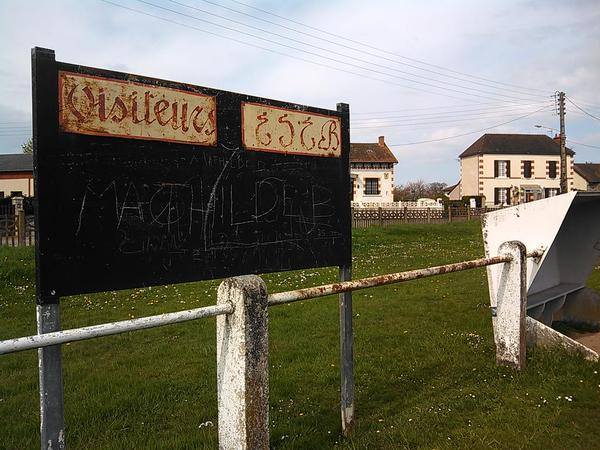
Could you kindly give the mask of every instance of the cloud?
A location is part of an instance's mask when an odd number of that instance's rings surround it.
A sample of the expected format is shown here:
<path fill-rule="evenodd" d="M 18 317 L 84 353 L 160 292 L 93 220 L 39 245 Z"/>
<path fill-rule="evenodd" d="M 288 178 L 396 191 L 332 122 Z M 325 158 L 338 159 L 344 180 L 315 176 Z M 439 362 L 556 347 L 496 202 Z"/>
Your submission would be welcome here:
<path fill-rule="evenodd" d="M 370 117 L 359 113 L 404 110 L 401 114 L 439 112 L 438 120 L 422 126 L 351 129 L 352 141 L 374 142 L 380 134 L 390 143 L 403 143 L 444 138 L 492 126 L 510 118 L 489 117 L 452 123 L 451 105 L 473 105 L 524 98 L 551 103 L 553 91 L 563 89 L 576 100 L 586 101 L 588 106 L 600 105 L 600 92 L 597 88 L 600 75 L 600 5 L 595 1 L 477 1 L 473 0 L 418 2 L 342 0 L 323 2 L 257 0 L 253 4 L 323 31 L 303 28 L 304 33 L 343 43 L 343 47 L 211 6 L 199 0 L 181 0 L 185 3 L 330 50 L 325 51 L 225 21 L 163 0 L 149 0 L 162 6 L 264 37 L 269 42 L 212 26 L 195 19 L 152 8 L 134 0 L 120 0 L 116 2 L 187 25 L 180 26 L 128 11 L 98 1 L 40 0 L 33 3 L 25 1 L 3 1 L 0 8 L 0 123 L 13 116 L 28 121 L 31 113 L 30 48 L 37 45 L 56 49 L 58 60 L 129 72 L 333 109 L 338 102 L 349 103 L 353 119 Z M 458 138 L 393 149 L 400 161 L 395 179 L 400 183 L 416 178 L 454 182 L 458 176 L 457 155 L 481 135 L 477 133 Z M 592 132 L 598 121 L 572 113 L 568 117 L 568 132 L 573 139 L 599 146 L 598 136 Z M 535 123 L 557 128 L 559 120 L 548 111 L 489 131 L 531 133 Z M 302 27 L 223 0 L 224 5 L 297 29 Z M 252 47 L 253 44 L 336 68 L 338 71 Z M 0 135 L 0 152 L 13 152 L 16 142 Z M 193 26 L 251 44 L 246 45 L 195 30 Z M 320 58 L 275 44 L 277 42 L 324 56 Z M 354 42 L 340 41 L 331 34 L 349 36 Z M 416 79 L 429 85 L 411 83 L 400 78 Z M 368 63 L 349 59 L 339 54 L 360 58 Z M 426 66 L 417 61 L 427 61 L 437 66 Z M 481 78 L 468 78 L 463 74 L 473 74 Z M 489 82 L 493 79 L 512 86 Z M 581 150 L 581 155 L 598 158 Z M 331 59 L 351 62 L 352 66 Z"/>

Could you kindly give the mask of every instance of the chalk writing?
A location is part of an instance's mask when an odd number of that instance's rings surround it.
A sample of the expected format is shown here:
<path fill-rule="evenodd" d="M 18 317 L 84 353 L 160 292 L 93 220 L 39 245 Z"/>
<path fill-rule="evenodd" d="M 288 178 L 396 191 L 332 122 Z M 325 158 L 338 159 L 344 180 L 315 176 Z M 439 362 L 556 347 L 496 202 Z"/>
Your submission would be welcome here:
<path fill-rule="evenodd" d="M 171 141 L 210 146 L 216 145 L 216 107 L 215 98 L 207 95 L 168 88 L 59 71 L 59 126 L 62 131 L 90 135 L 108 135 L 140 139 Z"/>
<path fill-rule="evenodd" d="M 341 123 L 338 117 L 307 113 L 254 103 L 242 102 L 242 138 L 244 147 L 249 150 L 327 157 L 341 157 Z"/>
<path fill-rule="evenodd" d="M 333 242 L 343 237 L 339 231 L 331 188 L 317 184 L 310 176 L 301 183 L 272 175 L 253 181 L 253 187 L 249 192 L 235 188 L 246 183 L 245 176 L 240 174 L 224 182 L 225 167 L 213 183 L 201 178 L 194 178 L 185 183 L 158 182 L 151 186 L 138 184 L 131 180 L 89 181 L 80 197 L 79 211 L 74 226 L 75 235 L 87 236 L 98 231 L 98 217 L 103 217 L 101 228 L 105 239 L 112 235 L 119 252 L 123 254 L 160 254 L 166 252 L 186 255 L 198 261 L 211 251 L 240 248 L 250 249 L 270 245 L 290 244 L 300 249 L 308 248 L 325 239 Z"/>

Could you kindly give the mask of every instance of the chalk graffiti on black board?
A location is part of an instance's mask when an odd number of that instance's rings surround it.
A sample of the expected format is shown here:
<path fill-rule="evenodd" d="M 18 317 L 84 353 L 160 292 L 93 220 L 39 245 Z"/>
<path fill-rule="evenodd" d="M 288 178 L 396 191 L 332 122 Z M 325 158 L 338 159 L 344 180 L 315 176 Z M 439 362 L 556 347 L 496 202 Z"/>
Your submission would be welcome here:
<path fill-rule="evenodd" d="M 100 228 L 106 236 L 112 234 L 116 240 L 118 249 L 123 255 L 167 250 L 193 254 L 197 257 L 202 252 L 239 248 L 248 248 L 292 242 L 296 245 L 304 239 L 316 240 L 341 238 L 341 234 L 335 230 L 335 210 L 330 189 L 315 183 L 310 179 L 300 183 L 271 175 L 255 181 L 251 193 L 237 188 L 237 180 L 242 187 L 244 174 L 239 174 L 223 183 L 220 175 L 212 185 L 199 177 L 185 183 L 161 182 L 150 185 L 129 180 L 113 180 L 107 184 L 89 182 L 82 194 L 75 235 L 87 235 L 95 228 Z M 103 224 L 98 224 L 98 217 L 103 217 Z"/>

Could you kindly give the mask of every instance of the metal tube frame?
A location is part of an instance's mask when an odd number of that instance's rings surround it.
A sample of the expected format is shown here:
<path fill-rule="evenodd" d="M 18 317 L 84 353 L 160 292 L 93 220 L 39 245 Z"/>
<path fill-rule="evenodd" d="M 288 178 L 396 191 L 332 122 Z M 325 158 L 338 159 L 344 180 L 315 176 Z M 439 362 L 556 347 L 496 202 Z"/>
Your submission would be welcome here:
<path fill-rule="evenodd" d="M 233 305 L 215 305 L 206 307 L 163 314 L 79 328 L 60 331 L 46 332 L 36 335 L 0 341 L 0 355 L 37 348 L 41 348 L 66 343 L 90 339 L 132 331 L 151 328 L 225 314 L 233 313 Z"/>
<path fill-rule="evenodd" d="M 38 330 L 37 335 L 0 341 L 0 355 L 38 348 L 40 372 L 41 442 L 53 443 L 53 448 L 65 448 L 62 373 L 60 344 L 189 321 L 209 317 L 233 314 L 235 309 L 232 303 L 226 303 L 188 310 L 73 329 L 60 331 L 59 312 L 59 304 L 37 306 Z M 497 264 L 512 262 L 514 257 L 509 254 L 378 276 L 351 281 L 351 267 L 340 267 L 340 282 L 331 284 L 272 294 L 268 296 L 268 306 L 272 306 L 335 294 L 339 294 L 340 310 L 340 329 L 341 388 L 342 428 L 345 435 L 350 434 L 354 421 L 354 385 L 353 362 L 352 311 L 352 291 L 461 271 Z M 537 249 L 526 254 L 526 258 L 541 258 L 544 253 L 544 249 Z"/>

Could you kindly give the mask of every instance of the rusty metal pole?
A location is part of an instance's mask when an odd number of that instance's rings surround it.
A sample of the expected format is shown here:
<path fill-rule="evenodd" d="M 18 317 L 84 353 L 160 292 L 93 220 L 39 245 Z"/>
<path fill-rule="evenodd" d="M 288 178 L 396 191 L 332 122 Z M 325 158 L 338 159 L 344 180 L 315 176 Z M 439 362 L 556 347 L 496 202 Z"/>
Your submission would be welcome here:
<path fill-rule="evenodd" d="M 502 272 L 496 282 L 495 295 L 491 296 L 492 304 L 492 319 L 496 348 L 496 358 L 498 364 L 512 367 L 520 370 L 524 368 L 526 363 L 526 308 L 527 300 L 526 269 L 526 248 L 520 241 L 510 241 L 502 244 L 499 249 L 499 254 L 511 256 L 511 261 L 504 263 Z"/>
<path fill-rule="evenodd" d="M 339 293 L 340 325 L 340 361 L 341 383 L 341 407 L 342 429 L 344 436 L 350 436 L 354 425 L 354 395 L 355 391 L 354 370 L 353 347 L 352 303 L 352 292 Z M 340 266 L 339 277 L 341 281 L 351 281 L 351 267 Z"/>
<path fill-rule="evenodd" d="M 228 304 L 233 305 L 233 313 L 217 316 L 217 356 L 218 424 L 219 448 L 223 450 L 246 449 L 269 449 L 268 354 L 268 311 L 267 290 L 263 280 L 254 275 L 225 279 L 218 288 L 217 305 Z"/>

